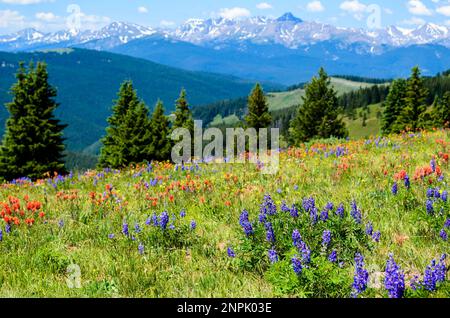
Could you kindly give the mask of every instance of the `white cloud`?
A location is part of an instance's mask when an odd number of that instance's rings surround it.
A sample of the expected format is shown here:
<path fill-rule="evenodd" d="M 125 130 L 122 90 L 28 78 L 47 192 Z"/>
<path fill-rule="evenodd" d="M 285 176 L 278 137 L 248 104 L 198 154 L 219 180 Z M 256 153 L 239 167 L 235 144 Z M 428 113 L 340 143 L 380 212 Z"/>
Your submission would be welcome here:
<path fill-rule="evenodd" d="M 237 7 L 233 7 L 235 8 L 224 8 L 220 9 L 219 15 L 223 18 L 228 19 L 233 19 L 245 17 L 249 17 L 251 14 L 249 10 L 245 8 Z"/>
<path fill-rule="evenodd" d="M 82 12 L 80 15 L 81 24 L 81 28 L 86 30 L 86 29 L 90 30 L 91 29 L 97 29 L 103 27 L 111 22 L 111 20 L 109 17 L 103 16 L 92 15 L 88 15 Z"/>
<path fill-rule="evenodd" d="M 428 16 L 432 15 L 432 11 L 428 8 L 427 7 L 422 1 L 418 0 L 410 0 L 408 3 L 408 8 L 409 12 L 415 15 L 424 15 Z"/>
<path fill-rule="evenodd" d="M 7 28 L 12 27 L 23 26 L 25 18 L 18 11 L 4 10 L 0 10 L 0 28 Z"/>
<path fill-rule="evenodd" d="M 393 11 L 389 8 L 383 8 L 383 10 L 386 14 L 391 15 L 393 14 Z"/>
<path fill-rule="evenodd" d="M 437 12 L 441 14 L 446 16 L 450 16 L 450 5 L 446 5 L 448 6 L 443 6 L 436 9 L 436 13 Z"/>
<path fill-rule="evenodd" d="M 57 19 L 58 17 L 51 12 L 39 12 L 35 14 L 35 17 L 39 20 L 47 22 L 53 21 Z"/>
<path fill-rule="evenodd" d="M 308 11 L 313 12 L 321 12 L 325 10 L 325 9 L 321 2 L 317 0 L 311 2 L 309 2 L 306 7 Z"/>
<path fill-rule="evenodd" d="M 365 4 L 361 3 L 357 0 L 351 0 L 349 1 L 345 1 L 341 3 L 340 8 L 342 10 L 353 13 L 358 13 L 363 12 L 365 11 L 367 7 Z"/>
<path fill-rule="evenodd" d="M 143 13 L 144 14 L 149 12 L 147 8 L 143 6 L 139 6 L 141 7 L 138 7 L 138 11 L 139 13 Z"/>
<path fill-rule="evenodd" d="M 405 20 L 402 21 L 401 24 L 408 25 L 422 25 L 426 23 L 426 21 L 424 19 L 416 17 L 412 17 L 412 18 Z"/>
<path fill-rule="evenodd" d="M 272 5 L 266 2 L 263 2 L 258 4 L 257 3 L 256 7 L 261 10 L 265 10 L 272 9 L 273 7 Z"/>
<path fill-rule="evenodd" d="M 23 5 L 36 4 L 46 2 L 52 2 L 55 0 L 0 0 L 0 2 L 8 4 Z"/>

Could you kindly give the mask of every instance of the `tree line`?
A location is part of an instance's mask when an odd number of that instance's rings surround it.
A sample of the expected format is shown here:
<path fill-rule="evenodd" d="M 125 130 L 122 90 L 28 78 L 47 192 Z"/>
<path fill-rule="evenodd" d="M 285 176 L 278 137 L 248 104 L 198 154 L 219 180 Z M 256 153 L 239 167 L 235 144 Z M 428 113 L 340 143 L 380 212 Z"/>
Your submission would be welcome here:
<path fill-rule="evenodd" d="M 59 104 L 55 101 L 56 91 L 48 82 L 48 74 L 45 63 L 30 64 L 27 70 L 22 62 L 16 75 L 17 82 L 11 88 L 13 99 L 6 106 L 10 114 L 0 149 L 0 177 L 9 180 L 25 177 L 36 179 L 56 173 L 63 174 L 67 172 L 64 164 L 65 150 L 63 132 L 65 126 L 53 115 Z M 174 120 L 165 115 L 164 103 L 158 101 L 151 115 L 148 106 L 140 99 L 131 81 L 125 81 L 120 88 L 109 118 L 105 136 L 101 140 L 102 146 L 98 163 L 98 168 L 120 168 L 146 161 L 165 161 L 170 159 L 173 142 L 170 137 L 173 129 L 187 128 L 193 136 L 194 127 L 194 118 L 184 88 L 175 103 Z M 271 113 L 266 96 L 261 85 L 257 83 L 246 100 L 239 100 L 236 105 L 246 102 L 247 110 L 241 127 L 257 129 L 282 126 L 290 145 L 300 145 L 311 140 L 334 137 L 345 138 L 349 133 L 343 120 L 344 115 L 340 100 L 325 70 L 321 68 L 316 76 L 304 87 L 305 93 L 298 107 Z M 419 67 L 414 67 L 409 79 L 399 79 L 392 82 L 386 93 L 382 130 L 384 134 L 434 127 L 448 127 L 450 123 L 450 90 L 445 91 L 445 81 L 429 79 L 421 77 Z M 382 99 L 386 86 L 373 86 L 377 88 L 361 89 L 357 96 L 370 95 L 362 104 Z M 430 91 L 436 93 L 433 102 L 429 105 Z M 218 102 L 216 109 L 225 106 Z"/>

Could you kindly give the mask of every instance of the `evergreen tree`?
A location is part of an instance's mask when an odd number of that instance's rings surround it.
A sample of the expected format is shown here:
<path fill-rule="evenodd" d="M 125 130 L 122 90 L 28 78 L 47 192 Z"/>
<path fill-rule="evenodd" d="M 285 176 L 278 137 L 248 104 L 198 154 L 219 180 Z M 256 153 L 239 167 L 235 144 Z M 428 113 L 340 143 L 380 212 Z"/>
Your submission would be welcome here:
<path fill-rule="evenodd" d="M 440 127 L 449 128 L 450 126 L 450 92 L 446 92 L 443 97 L 443 98 L 438 100 L 434 105 L 433 112 L 433 122 L 435 127 Z"/>
<path fill-rule="evenodd" d="M 406 91 L 404 101 L 405 105 L 398 116 L 397 120 L 393 126 L 393 132 L 399 132 L 404 130 L 409 129 L 415 130 L 420 127 L 419 122 L 421 114 L 425 112 L 427 108 L 426 104 L 428 95 L 428 91 L 425 87 L 420 71 L 418 67 L 413 67 L 411 77 L 407 80 Z"/>
<path fill-rule="evenodd" d="M 149 151 L 151 159 L 159 161 L 165 161 L 170 159 L 172 144 L 170 137 L 170 124 L 168 119 L 165 115 L 164 107 L 162 102 L 158 101 L 151 120 L 152 140 Z"/>
<path fill-rule="evenodd" d="M 131 81 L 126 81 L 121 86 L 118 94 L 118 98 L 113 107 L 112 114 L 108 119 L 109 126 L 106 130 L 107 134 L 102 140 L 103 145 L 99 161 L 99 166 L 105 168 L 119 168 L 127 166 L 132 163 L 140 163 L 149 158 L 149 149 L 152 139 L 151 125 L 147 107 L 144 103 L 140 101 Z"/>
<path fill-rule="evenodd" d="M 290 130 L 292 142 L 297 145 L 315 138 L 326 138 L 333 137 L 344 138 L 348 136 L 348 132 L 341 118 L 339 118 L 338 105 L 338 101 L 336 93 L 331 84 L 330 79 L 322 67 L 319 72 L 319 76 L 312 79 L 311 83 L 306 86 L 305 96 L 303 98 L 303 105 L 299 107 L 297 115 L 291 123 L 291 128 Z"/>
<path fill-rule="evenodd" d="M 393 82 L 390 88 L 389 93 L 387 97 L 385 102 L 385 106 L 383 115 L 383 119 L 382 130 L 384 134 L 388 134 L 392 132 L 392 128 L 404 106 L 405 102 L 406 92 L 406 88 L 407 82 L 403 79 L 398 79 Z"/>
<path fill-rule="evenodd" d="M 254 88 L 251 93 L 248 99 L 248 114 L 245 118 L 246 123 L 249 127 L 254 128 L 258 131 L 260 129 L 269 127 L 272 121 L 272 117 L 269 111 L 268 103 L 266 97 L 260 84 L 258 83 Z"/>
<path fill-rule="evenodd" d="M 48 82 L 48 74 L 46 64 L 38 63 L 36 67 L 31 62 L 27 72 L 24 66 L 21 62 L 16 76 L 17 82 L 11 89 L 13 101 L 5 105 L 11 115 L 6 124 L 6 129 L 0 152 L 0 176 L 7 180 L 23 177 L 28 177 L 32 179 L 37 179 L 49 174 L 57 173 L 61 174 L 66 173 L 64 162 L 64 144 L 63 131 L 66 126 L 61 124 L 59 120 L 55 118 L 54 112 L 59 105 L 54 99 L 57 95 L 56 91 Z"/>
<path fill-rule="evenodd" d="M 194 122 L 191 110 L 190 111 L 189 105 L 186 98 L 186 92 L 183 88 L 179 97 L 176 102 L 176 109 L 174 113 L 176 117 L 173 125 L 174 129 L 181 128 L 186 128 L 191 132 L 191 136 L 193 136 L 194 128 Z"/>

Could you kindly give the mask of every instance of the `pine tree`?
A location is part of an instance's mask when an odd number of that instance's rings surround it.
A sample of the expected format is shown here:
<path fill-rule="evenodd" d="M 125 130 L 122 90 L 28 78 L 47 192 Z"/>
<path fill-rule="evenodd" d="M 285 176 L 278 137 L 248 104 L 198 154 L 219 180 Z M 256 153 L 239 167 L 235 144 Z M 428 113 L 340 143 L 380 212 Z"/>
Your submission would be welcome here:
<path fill-rule="evenodd" d="M 176 109 L 174 113 L 176 117 L 173 125 L 174 129 L 181 128 L 186 128 L 191 132 L 191 136 L 193 136 L 194 128 L 194 122 L 191 110 L 190 110 L 188 102 L 186 98 L 186 93 L 185 89 L 182 89 L 179 97 L 176 102 Z"/>
<path fill-rule="evenodd" d="M 162 102 L 158 101 L 151 120 L 152 140 L 149 151 L 151 159 L 159 161 L 165 161 L 170 159 L 172 144 L 170 137 L 170 124 L 168 119 L 164 113 L 164 107 Z"/>
<path fill-rule="evenodd" d="M 388 134 L 392 132 L 393 126 L 397 119 L 405 104 L 406 90 L 407 82 L 403 79 L 399 79 L 394 81 L 391 85 L 388 96 L 387 96 L 383 115 L 383 119 L 382 130 L 384 134 Z"/>
<path fill-rule="evenodd" d="M 398 132 L 403 131 L 408 129 L 415 130 L 420 127 L 419 122 L 420 117 L 422 113 L 426 111 L 427 107 L 426 103 L 428 95 L 428 91 L 425 87 L 421 75 L 420 71 L 418 67 L 413 67 L 411 77 L 408 79 L 404 101 L 405 105 L 398 116 L 397 120 L 393 126 L 393 132 Z"/>
<path fill-rule="evenodd" d="M 442 99 L 438 99 L 438 101 L 434 103 L 433 112 L 433 122 L 435 127 L 440 127 L 449 128 L 450 126 L 450 92 L 446 92 L 443 97 Z"/>
<path fill-rule="evenodd" d="M 258 131 L 260 129 L 269 127 L 272 121 L 272 117 L 269 111 L 268 103 L 266 97 L 260 84 L 258 83 L 254 88 L 248 98 L 248 114 L 245 119 L 246 122 L 249 127 L 254 128 Z"/>
<path fill-rule="evenodd" d="M 58 92 L 48 83 L 48 74 L 46 64 L 38 63 L 36 67 L 31 62 L 27 72 L 24 63 L 20 63 L 18 72 L 16 76 L 17 82 L 12 88 L 13 101 L 5 105 L 11 115 L 6 124 L 6 129 L 0 152 L 0 176 L 7 180 L 23 177 L 28 177 L 32 179 L 37 179 L 53 173 L 66 174 L 64 163 L 64 144 L 63 131 L 66 126 L 61 124 L 59 120 L 55 118 L 54 112 L 59 105 L 55 100 Z"/>
<path fill-rule="evenodd" d="M 315 138 L 326 138 L 333 137 L 344 138 L 348 136 L 348 132 L 343 121 L 339 118 L 338 107 L 338 101 L 336 93 L 331 85 L 330 79 L 322 67 L 318 77 L 314 77 L 311 82 L 306 87 L 305 95 L 303 98 L 303 105 L 299 107 L 297 115 L 291 123 L 290 135 L 293 143 L 297 145 Z"/>
<path fill-rule="evenodd" d="M 140 101 L 131 81 L 126 81 L 121 86 L 118 94 L 118 98 L 113 107 L 112 114 L 108 119 L 109 126 L 106 130 L 107 134 L 102 140 L 103 145 L 99 161 L 99 166 L 105 168 L 119 168 L 127 166 L 132 163 L 140 163 L 149 158 L 149 148 L 152 138 L 151 125 L 147 107 L 144 103 Z"/>

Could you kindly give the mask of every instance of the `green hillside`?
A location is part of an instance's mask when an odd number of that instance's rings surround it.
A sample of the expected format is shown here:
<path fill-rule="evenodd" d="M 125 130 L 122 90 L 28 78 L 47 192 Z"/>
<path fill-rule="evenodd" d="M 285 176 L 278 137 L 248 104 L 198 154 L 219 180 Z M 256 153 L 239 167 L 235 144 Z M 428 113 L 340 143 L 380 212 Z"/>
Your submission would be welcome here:
<path fill-rule="evenodd" d="M 125 79 L 132 79 L 139 94 L 149 106 L 153 107 L 159 97 L 164 103 L 167 111 L 173 110 L 175 100 L 183 87 L 187 90 L 189 102 L 193 105 L 209 103 L 220 100 L 234 98 L 247 95 L 254 84 L 231 76 L 181 70 L 154 63 L 149 61 L 111 53 L 77 49 L 73 50 L 60 50 L 30 53 L 10 53 L 0 52 L 0 104 L 10 101 L 9 90 L 15 80 L 14 75 L 17 69 L 19 61 L 47 61 L 50 77 L 50 81 L 58 90 L 58 101 L 61 105 L 57 113 L 69 126 L 65 132 L 70 150 L 81 150 L 97 142 L 104 133 L 107 118 L 120 85 Z M 0 107 L 0 126 L 2 131 L 8 114 L 4 107 Z"/>
<path fill-rule="evenodd" d="M 271 111 L 292 107 L 290 106 L 298 105 L 302 101 L 301 97 L 304 96 L 304 89 L 296 89 L 296 90 L 284 92 L 268 93 L 268 99 Z M 370 87 L 374 85 L 369 83 L 361 82 L 356 82 L 340 78 L 332 78 L 331 80 L 332 84 L 339 95 L 354 91 L 360 88 Z"/>

